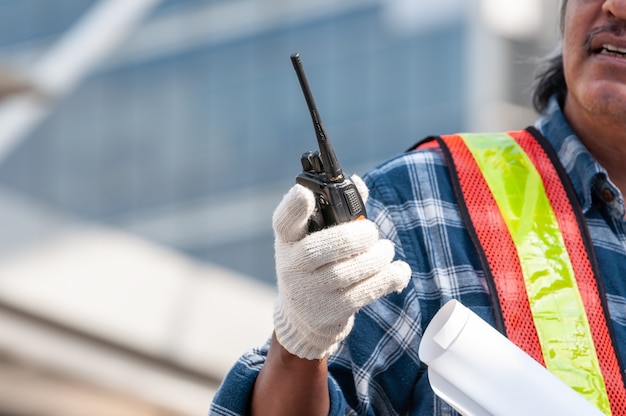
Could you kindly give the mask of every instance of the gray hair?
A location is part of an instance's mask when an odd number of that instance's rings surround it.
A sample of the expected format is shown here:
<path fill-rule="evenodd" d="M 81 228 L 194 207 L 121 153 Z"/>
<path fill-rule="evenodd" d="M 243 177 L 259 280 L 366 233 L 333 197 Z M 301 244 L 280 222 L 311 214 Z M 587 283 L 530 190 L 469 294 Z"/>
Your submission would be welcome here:
<path fill-rule="evenodd" d="M 563 98 L 567 91 L 567 86 L 565 80 L 563 64 L 562 48 L 560 44 L 556 51 L 544 58 L 539 65 L 536 73 L 534 79 L 531 96 L 534 109 L 539 113 L 543 113 L 547 108 L 551 95 L 558 94 Z M 563 34 L 567 0 L 561 1 L 559 23 L 561 37 Z"/>

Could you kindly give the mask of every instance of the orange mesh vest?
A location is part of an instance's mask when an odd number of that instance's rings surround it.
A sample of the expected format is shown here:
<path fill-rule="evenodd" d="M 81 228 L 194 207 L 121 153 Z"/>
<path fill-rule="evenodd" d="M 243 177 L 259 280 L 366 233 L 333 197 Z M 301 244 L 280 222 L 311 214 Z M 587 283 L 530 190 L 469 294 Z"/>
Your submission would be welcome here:
<path fill-rule="evenodd" d="M 487 280 L 499 330 L 513 342 L 608 415 L 626 415 L 626 392 L 620 361 L 613 345 L 606 303 L 599 288 L 599 274 L 591 242 L 578 201 L 570 182 L 554 151 L 537 130 L 531 127 L 526 130 L 499 134 L 460 134 L 429 138 L 417 147 L 440 146 L 450 169 L 452 182 L 465 223 L 479 255 Z"/>

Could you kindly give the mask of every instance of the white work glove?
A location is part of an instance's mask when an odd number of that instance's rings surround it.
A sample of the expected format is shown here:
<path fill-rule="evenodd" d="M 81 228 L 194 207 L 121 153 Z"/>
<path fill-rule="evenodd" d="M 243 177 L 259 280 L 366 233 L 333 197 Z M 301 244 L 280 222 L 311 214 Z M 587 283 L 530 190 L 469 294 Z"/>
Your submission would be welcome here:
<path fill-rule="evenodd" d="M 274 313 L 275 332 L 279 343 L 291 353 L 305 359 L 321 359 L 336 351 L 338 343 L 346 337 L 352 329 L 355 313 L 372 301 L 393 292 L 400 292 L 408 283 L 410 276 L 410 267 L 403 261 L 393 261 L 394 247 L 392 241 L 380 239 L 377 227 L 372 221 L 366 219 L 340 224 L 309 234 L 308 221 L 315 208 L 314 193 L 297 183 L 283 198 L 273 215 L 278 296 Z M 367 187 L 358 176 L 351 177 L 365 202 L 368 195 Z"/>

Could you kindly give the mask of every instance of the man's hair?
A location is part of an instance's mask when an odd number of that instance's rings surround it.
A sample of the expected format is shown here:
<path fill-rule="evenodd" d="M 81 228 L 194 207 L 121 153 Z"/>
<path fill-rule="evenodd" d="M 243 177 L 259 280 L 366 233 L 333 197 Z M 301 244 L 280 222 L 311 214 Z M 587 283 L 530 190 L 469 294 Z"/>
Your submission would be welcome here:
<path fill-rule="evenodd" d="M 558 93 L 563 98 L 568 89 L 565 80 L 563 64 L 562 48 L 560 44 L 556 51 L 544 58 L 539 65 L 536 73 L 534 79 L 531 96 L 534 109 L 539 113 L 543 113 L 547 107 L 551 96 Z M 560 13 L 560 19 L 559 23 L 561 35 L 562 36 L 564 28 L 564 22 L 567 0 L 563 0 L 561 4 Z"/>

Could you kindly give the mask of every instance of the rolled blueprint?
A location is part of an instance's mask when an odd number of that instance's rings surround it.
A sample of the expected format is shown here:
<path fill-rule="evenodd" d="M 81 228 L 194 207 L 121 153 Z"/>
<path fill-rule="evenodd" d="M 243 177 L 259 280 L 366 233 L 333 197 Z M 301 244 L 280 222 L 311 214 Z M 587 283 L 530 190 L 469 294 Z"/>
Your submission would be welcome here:
<path fill-rule="evenodd" d="M 455 299 L 446 303 L 434 317 L 426 329 L 419 350 L 420 359 L 428 365 L 429 381 L 436 394 L 465 416 L 552 416 L 556 415 L 581 416 L 603 416 L 602 412 L 583 397 L 551 373 L 491 326 Z"/>

